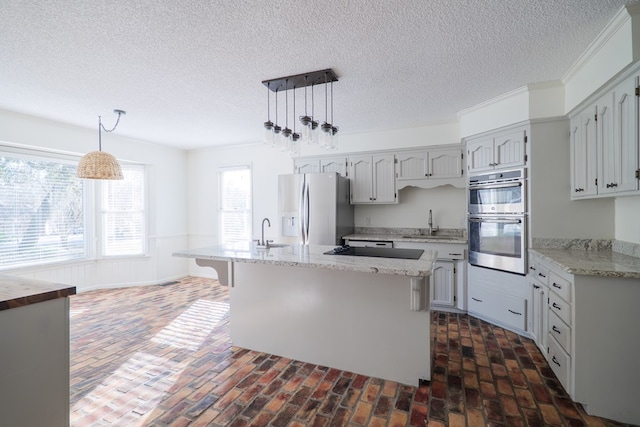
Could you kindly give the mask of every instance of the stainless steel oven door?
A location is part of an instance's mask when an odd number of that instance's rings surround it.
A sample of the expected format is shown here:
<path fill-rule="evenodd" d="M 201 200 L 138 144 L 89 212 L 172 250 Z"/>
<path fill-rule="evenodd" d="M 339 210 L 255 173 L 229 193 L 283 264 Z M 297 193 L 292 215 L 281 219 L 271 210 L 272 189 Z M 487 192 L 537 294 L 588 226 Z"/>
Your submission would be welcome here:
<path fill-rule="evenodd" d="M 507 213 L 520 214 L 527 212 L 526 205 L 526 179 L 516 179 L 502 182 L 497 181 L 484 183 L 483 182 L 469 183 L 468 189 L 469 193 L 468 212 L 471 214 L 503 214 Z"/>
<path fill-rule="evenodd" d="M 469 264 L 520 274 L 526 274 L 526 215 L 492 216 L 470 215 L 468 224 L 469 248 Z"/>

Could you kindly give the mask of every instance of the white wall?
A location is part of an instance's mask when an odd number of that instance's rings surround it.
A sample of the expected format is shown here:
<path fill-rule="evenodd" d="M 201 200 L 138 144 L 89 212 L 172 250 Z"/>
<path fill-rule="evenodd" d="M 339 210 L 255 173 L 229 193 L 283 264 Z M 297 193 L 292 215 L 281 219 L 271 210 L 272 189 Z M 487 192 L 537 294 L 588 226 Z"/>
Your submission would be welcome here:
<path fill-rule="evenodd" d="M 615 238 L 618 240 L 640 244 L 640 196 L 638 197 L 623 197 L 615 199 Z"/>
<path fill-rule="evenodd" d="M 187 156 L 184 150 L 152 144 L 119 136 L 117 131 L 123 128 L 124 121 L 115 132 L 103 136 L 103 149 L 120 159 L 147 165 L 148 187 L 148 257 L 118 258 L 49 265 L 37 268 L 6 270 L 1 273 L 28 278 L 53 281 L 74 285 L 79 292 L 95 288 L 125 286 L 161 283 L 187 275 L 187 260 L 170 256 L 173 252 L 185 248 L 187 244 L 187 196 L 184 190 L 187 186 Z M 0 110 L 0 142 L 26 148 L 52 150 L 79 155 L 97 149 L 97 129 L 86 129 L 4 110 Z M 135 120 L 133 115 L 122 120 Z"/>
<path fill-rule="evenodd" d="M 189 237 L 189 249 L 218 243 L 219 199 L 218 172 L 220 167 L 251 164 L 252 170 L 253 216 L 253 239 L 260 238 L 262 218 L 269 218 L 272 226 L 265 228 L 265 238 L 276 240 L 280 233 L 277 217 L 278 211 L 278 175 L 293 172 L 293 161 L 289 155 L 262 144 L 234 147 L 230 146 L 193 150 L 188 155 Z M 196 266 L 194 261 L 189 261 L 189 272 L 196 276 L 216 277 L 215 271 L 210 268 L 203 268 Z"/>
<path fill-rule="evenodd" d="M 427 126 L 396 129 L 391 129 L 355 134 L 339 134 L 339 149 L 337 154 L 343 153 L 390 149 L 395 148 L 409 148 L 413 147 L 460 143 L 459 123 L 455 121 L 431 124 Z M 301 146 L 301 155 L 332 154 L 316 146 L 305 145 Z"/>
<path fill-rule="evenodd" d="M 433 225 L 443 228 L 466 228 L 466 190 L 449 186 L 444 186 L 431 189 L 424 189 L 412 187 L 407 187 L 399 191 L 399 205 L 358 205 L 355 209 L 355 227 L 394 227 L 427 228 L 429 209 L 433 211 Z"/>

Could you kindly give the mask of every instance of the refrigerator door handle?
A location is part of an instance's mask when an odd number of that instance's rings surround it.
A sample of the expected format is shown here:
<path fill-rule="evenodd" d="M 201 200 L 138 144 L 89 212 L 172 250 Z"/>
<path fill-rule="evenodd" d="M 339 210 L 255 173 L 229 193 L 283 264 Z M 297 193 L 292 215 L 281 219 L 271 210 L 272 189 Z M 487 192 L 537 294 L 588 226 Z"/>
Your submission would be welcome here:
<path fill-rule="evenodd" d="M 300 243 L 304 244 L 306 239 L 305 230 L 305 190 L 306 184 L 303 178 L 300 188 L 299 209 L 299 223 L 300 239 Z"/>
<path fill-rule="evenodd" d="M 304 235 L 303 242 L 305 245 L 309 243 L 309 236 L 310 212 L 309 205 L 310 201 L 309 192 L 309 183 L 305 178 L 304 189 L 304 217 L 303 224 L 304 230 L 303 237 Z"/>

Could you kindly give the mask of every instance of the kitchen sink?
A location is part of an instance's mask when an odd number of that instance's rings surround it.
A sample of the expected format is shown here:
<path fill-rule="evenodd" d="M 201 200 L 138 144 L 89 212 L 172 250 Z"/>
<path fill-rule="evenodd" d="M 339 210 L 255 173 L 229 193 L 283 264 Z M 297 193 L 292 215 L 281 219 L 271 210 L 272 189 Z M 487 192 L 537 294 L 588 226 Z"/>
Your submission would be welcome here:
<path fill-rule="evenodd" d="M 279 244 L 269 243 L 268 246 L 268 248 L 281 248 L 290 246 L 291 245 L 285 244 Z"/>

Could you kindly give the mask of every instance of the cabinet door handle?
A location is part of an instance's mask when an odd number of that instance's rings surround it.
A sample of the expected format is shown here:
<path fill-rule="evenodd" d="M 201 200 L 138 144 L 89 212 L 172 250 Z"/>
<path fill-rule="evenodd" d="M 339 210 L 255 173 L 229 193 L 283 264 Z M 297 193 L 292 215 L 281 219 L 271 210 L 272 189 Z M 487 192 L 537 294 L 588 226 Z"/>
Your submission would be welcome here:
<path fill-rule="evenodd" d="M 536 271 L 536 268 L 532 266 L 530 266 L 530 270 Z"/>
<path fill-rule="evenodd" d="M 559 289 L 562 289 L 562 286 L 554 282 L 553 282 L 552 286 Z"/>
<path fill-rule="evenodd" d="M 554 355 L 552 358 L 553 364 L 554 362 L 557 366 L 561 367 L 561 365 L 557 360 Z"/>
<path fill-rule="evenodd" d="M 514 314 L 518 315 L 522 315 L 522 313 L 517 312 L 510 309 L 508 309 L 508 311 Z"/>
<path fill-rule="evenodd" d="M 541 273 L 540 273 L 538 273 L 538 276 L 545 278 L 547 277 L 543 274 Z"/>
<path fill-rule="evenodd" d="M 462 256 L 462 253 L 449 253 L 450 256 Z"/>
<path fill-rule="evenodd" d="M 535 289 L 540 289 L 540 286 L 534 284 L 533 287 Z"/>
<path fill-rule="evenodd" d="M 561 307 L 554 302 L 552 303 L 552 307 L 558 310 L 561 310 Z"/>
<path fill-rule="evenodd" d="M 472 297 L 472 300 L 479 302 L 484 302 L 482 300 Z"/>
<path fill-rule="evenodd" d="M 554 324 L 552 327 L 552 331 L 556 332 L 557 334 L 561 334 L 561 332 Z"/>

